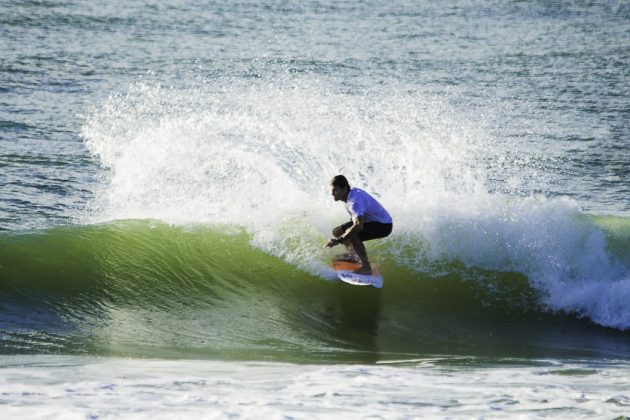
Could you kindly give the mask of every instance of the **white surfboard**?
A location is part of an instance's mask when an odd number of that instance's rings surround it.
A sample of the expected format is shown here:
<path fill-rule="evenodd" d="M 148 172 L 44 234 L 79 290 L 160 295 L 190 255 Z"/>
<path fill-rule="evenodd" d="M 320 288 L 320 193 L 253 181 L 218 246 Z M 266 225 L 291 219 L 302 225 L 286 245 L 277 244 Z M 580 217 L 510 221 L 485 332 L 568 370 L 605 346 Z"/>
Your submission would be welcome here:
<path fill-rule="evenodd" d="M 348 261 L 333 261 L 333 268 L 340 280 L 346 283 L 357 286 L 369 286 L 377 288 L 383 288 L 383 278 L 373 266 L 372 269 L 373 273 L 370 275 L 356 274 L 352 272 L 361 265 L 357 263 Z"/>

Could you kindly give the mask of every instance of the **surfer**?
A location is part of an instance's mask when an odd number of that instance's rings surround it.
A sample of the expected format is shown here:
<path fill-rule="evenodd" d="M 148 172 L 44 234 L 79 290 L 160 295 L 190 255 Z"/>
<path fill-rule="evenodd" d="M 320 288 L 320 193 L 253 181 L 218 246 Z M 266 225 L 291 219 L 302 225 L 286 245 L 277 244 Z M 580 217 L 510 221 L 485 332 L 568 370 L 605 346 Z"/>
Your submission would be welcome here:
<path fill-rule="evenodd" d="M 348 258 L 355 260 L 359 260 L 361 264 L 353 273 L 371 275 L 372 271 L 363 242 L 369 240 L 387 237 L 392 231 L 393 226 L 391 216 L 378 201 L 366 192 L 358 188 L 351 188 L 345 176 L 337 175 L 330 181 L 331 192 L 335 201 L 344 201 L 346 208 L 352 220 L 333 229 L 332 233 L 334 237 L 327 242 L 325 246 L 331 248 L 340 244 L 345 245 L 348 251 Z"/>

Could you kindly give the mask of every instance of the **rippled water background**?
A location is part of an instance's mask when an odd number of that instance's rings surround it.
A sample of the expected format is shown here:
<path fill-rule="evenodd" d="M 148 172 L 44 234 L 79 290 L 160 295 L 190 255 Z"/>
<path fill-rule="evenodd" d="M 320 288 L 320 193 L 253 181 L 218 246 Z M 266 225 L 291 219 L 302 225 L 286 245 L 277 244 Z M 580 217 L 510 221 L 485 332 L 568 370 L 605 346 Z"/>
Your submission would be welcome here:
<path fill-rule="evenodd" d="M 80 133 L 89 112 L 112 94 L 125 94 L 130 84 L 142 79 L 175 87 L 224 76 L 240 79 L 288 75 L 325 82 L 350 93 L 380 85 L 447 97 L 488 121 L 494 138 L 499 139 L 495 152 L 504 162 L 489 164 L 491 188 L 525 194 L 536 192 L 574 196 L 585 209 L 605 213 L 626 213 L 629 209 L 627 176 L 630 165 L 627 144 L 628 133 L 629 13 L 627 2 L 491 2 L 460 1 L 447 4 L 428 2 L 237 2 L 170 2 L 13 1 L 0 3 L 0 121 L 2 182 L 0 186 L 0 229 L 19 229 L 68 223 L 91 197 L 97 165 L 86 151 Z"/>

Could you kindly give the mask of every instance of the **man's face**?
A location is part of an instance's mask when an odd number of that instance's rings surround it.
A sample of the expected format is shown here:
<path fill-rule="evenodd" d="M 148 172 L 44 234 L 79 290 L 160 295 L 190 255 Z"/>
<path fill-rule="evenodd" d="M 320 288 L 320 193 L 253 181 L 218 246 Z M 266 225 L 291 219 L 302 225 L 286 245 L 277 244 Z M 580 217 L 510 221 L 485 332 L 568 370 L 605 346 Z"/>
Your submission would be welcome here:
<path fill-rule="evenodd" d="M 331 193 L 335 201 L 339 201 L 344 199 L 348 191 L 347 187 L 340 187 L 332 185 L 331 188 Z"/>

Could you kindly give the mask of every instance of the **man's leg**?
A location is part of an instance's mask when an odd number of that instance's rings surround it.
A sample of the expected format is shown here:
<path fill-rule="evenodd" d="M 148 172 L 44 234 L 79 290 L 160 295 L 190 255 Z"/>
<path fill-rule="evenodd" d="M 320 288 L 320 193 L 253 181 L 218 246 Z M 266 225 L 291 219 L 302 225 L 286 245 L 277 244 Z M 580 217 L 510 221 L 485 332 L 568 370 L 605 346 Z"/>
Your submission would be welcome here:
<path fill-rule="evenodd" d="M 355 253 L 359 258 L 362 265 L 358 268 L 354 270 L 354 273 L 359 274 L 371 275 L 372 271 L 371 266 L 368 260 L 367 252 L 363 242 L 359 237 L 359 236 L 356 232 L 348 237 L 344 242 L 349 249 L 352 248 Z"/>
<path fill-rule="evenodd" d="M 336 257 L 335 260 L 344 261 L 352 261 L 361 262 L 360 258 L 357 254 L 351 240 L 346 239 L 343 244 L 346 248 L 347 254 Z M 344 234 L 347 228 L 345 224 L 337 227 L 333 229 L 332 233 L 334 237 L 338 237 Z"/>

